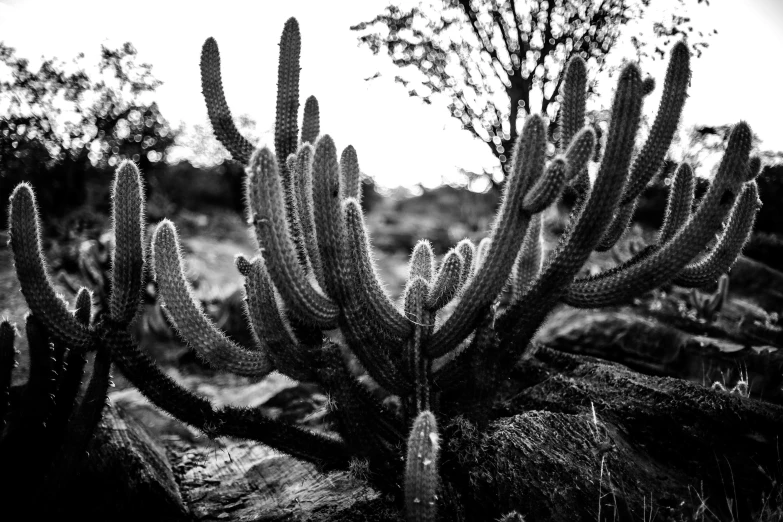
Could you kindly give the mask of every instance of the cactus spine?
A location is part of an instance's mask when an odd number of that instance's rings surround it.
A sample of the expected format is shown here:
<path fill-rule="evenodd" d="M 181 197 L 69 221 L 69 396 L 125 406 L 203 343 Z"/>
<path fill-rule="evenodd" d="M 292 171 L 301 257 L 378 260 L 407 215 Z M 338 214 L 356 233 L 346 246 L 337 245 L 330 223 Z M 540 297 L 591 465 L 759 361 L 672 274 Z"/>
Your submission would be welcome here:
<path fill-rule="evenodd" d="M 586 67 L 578 57 L 566 66 L 557 157 L 546 162 L 546 124 L 539 115 L 528 116 L 515 148 L 499 211 L 488 236 L 477 246 L 464 239 L 444 256 L 437 271 L 431 244 L 420 241 L 413 252 L 402 308 L 390 299 L 377 275 L 361 204 L 360 173 L 356 151 L 349 145 L 338 158 L 334 140 L 321 134 L 318 103 L 312 96 L 306 101 L 300 137 L 297 119 L 300 39 L 297 20 L 288 20 L 281 38 L 274 148 L 254 148 L 234 127 L 222 87 L 217 43 L 210 37 L 202 47 L 202 87 L 215 135 L 247 170 L 248 223 L 255 233 L 260 253 L 252 259 L 237 257 L 237 269 L 245 280 L 245 309 L 253 331 L 254 347 L 239 347 L 208 321 L 195 303 L 186 279 L 174 224 L 164 220 L 155 231 L 152 256 L 161 299 L 183 337 L 211 366 L 258 378 L 275 369 L 296 379 L 318 382 L 334 400 L 337 437 L 266 418 L 257 408 L 217 407 L 168 378 L 135 344 L 126 327 L 137 309 L 143 259 L 143 198 L 135 166 L 127 162 L 118 168 L 114 197 L 114 225 L 117 241 L 110 317 L 94 326 L 71 314 L 51 287 L 40 250 L 40 234 L 34 196 L 28 184 L 16 188 L 11 203 L 11 244 L 23 293 L 46 335 L 75 351 L 101 345 L 101 376 L 109 353 L 128 378 L 157 406 L 211 436 L 229 436 L 255 440 L 326 469 L 347 469 L 355 456 L 368 460 L 370 481 L 388 493 L 404 495 L 408 520 L 429 521 L 436 518 L 438 487 L 450 478 L 438 476 L 438 420 L 445 426 L 461 415 L 481 426 L 491 421 L 491 403 L 544 320 L 558 302 L 593 307 L 618 303 L 660 284 L 673 281 L 692 286 L 705 284 L 730 268 L 749 235 L 759 205 L 755 178 L 761 162 L 748 159 L 751 133 L 744 121 L 734 127 L 718 174 L 695 212 L 691 212 L 694 174 L 686 164 L 678 169 L 670 194 L 665 223 L 657 241 L 626 262 L 595 277 L 577 277 L 593 250 L 613 247 L 631 218 L 639 193 L 658 170 L 680 116 L 690 73 L 687 47 L 679 43 L 672 52 L 662 102 L 651 133 L 638 154 L 633 154 L 643 101 L 654 85 L 633 64 L 623 67 L 612 106 L 612 116 L 594 184 L 587 174 L 590 160 L 598 160 L 596 131 L 585 123 Z M 566 185 L 579 194 L 577 207 L 556 249 L 543 259 L 541 212 L 555 202 Z M 346 364 L 344 352 L 351 352 L 383 393 L 400 396 L 403 411 L 390 410 L 365 388 Z M 6 371 L 9 359 L 9 326 L 0 326 L 0 370 Z M 496 307 L 500 291 L 510 286 L 512 297 L 507 307 Z M 725 221 L 729 220 L 717 244 L 707 251 L 708 243 Z M 439 318 L 450 301 L 450 313 Z"/>

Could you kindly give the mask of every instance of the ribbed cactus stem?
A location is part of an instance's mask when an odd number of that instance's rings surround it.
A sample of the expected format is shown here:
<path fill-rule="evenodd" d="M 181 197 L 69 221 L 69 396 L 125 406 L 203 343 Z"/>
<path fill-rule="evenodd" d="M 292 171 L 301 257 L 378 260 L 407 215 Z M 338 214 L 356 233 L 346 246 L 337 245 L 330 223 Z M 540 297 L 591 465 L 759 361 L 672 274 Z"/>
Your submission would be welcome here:
<path fill-rule="evenodd" d="M 510 274 L 530 219 L 530 214 L 522 209 L 527 186 L 543 175 L 546 132 L 543 120 L 538 116 L 529 116 L 526 121 L 516 147 L 513 168 L 506 182 L 500 209 L 492 228 L 489 246 L 484 260 L 479 264 L 475 275 L 468 283 L 463 293 L 463 297 L 457 304 L 453 313 L 434 334 L 427 352 L 432 357 L 437 357 L 456 347 L 474 328 L 485 308 L 493 302 L 502 289 Z"/>
<path fill-rule="evenodd" d="M 565 184 L 567 167 L 566 161 L 564 157 L 556 157 L 548 166 L 543 176 L 533 185 L 525 196 L 523 202 L 523 209 L 527 212 L 534 214 L 541 212 L 555 202 L 562 191 Z"/>
<path fill-rule="evenodd" d="M 747 181 L 751 181 L 757 178 L 760 173 L 762 169 L 762 164 L 761 159 L 758 155 L 753 155 L 750 159 L 748 163 L 748 168 Z"/>
<path fill-rule="evenodd" d="M 304 110 L 301 134 L 301 140 L 303 144 L 307 143 L 314 145 L 316 142 L 320 133 L 320 118 L 319 105 L 317 99 L 313 96 L 311 96 L 306 99 Z"/>
<path fill-rule="evenodd" d="M 434 254 L 432 250 L 431 243 L 427 240 L 420 240 L 414 247 L 409 264 L 409 280 L 419 277 L 428 282 L 432 280 L 434 272 Z"/>
<path fill-rule="evenodd" d="M 56 294 L 49 278 L 41 247 L 40 222 L 32 186 L 23 182 L 15 188 L 11 196 L 9 225 L 9 242 L 13 253 L 16 270 L 22 293 L 30 309 L 42 322 L 47 331 L 59 341 L 73 349 L 85 349 L 91 342 L 91 332 L 78 322 L 69 311 L 62 297 Z"/>
<path fill-rule="evenodd" d="M 673 46 L 664 84 L 662 96 L 657 114 L 649 135 L 644 145 L 634 161 L 623 196 L 622 205 L 628 205 L 637 198 L 660 168 L 678 125 L 680 117 L 687 95 L 687 88 L 690 81 L 690 55 L 687 45 L 683 42 L 678 42 Z"/>
<path fill-rule="evenodd" d="M 421 277 L 416 276 L 407 283 L 404 298 L 404 303 L 406 316 L 414 325 L 413 335 L 407 340 L 406 355 L 406 368 L 408 375 L 412 376 L 415 388 L 415 394 L 413 398 L 416 412 L 426 409 L 430 409 L 431 360 L 423 355 L 423 347 L 427 342 L 434 326 L 431 315 L 426 307 L 426 303 L 429 295 L 429 289 L 427 281 Z"/>
<path fill-rule="evenodd" d="M 355 291 L 349 292 L 348 299 L 343 308 L 343 331 L 352 349 L 368 372 L 379 384 L 391 392 L 400 395 L 411 392 L 412 384 L 404 379 L 397 370 L 390 357 L 401 355 L 399 348 L 416 326 L 399 312 L 388 297 L 377 279 L 372 259 L 368 252 L 367 238 L 359 203 L 354 199 L 348 199 L 343 205 L 347 234 L 348 255 L 347 268 L 351 288 Z M 404 335 L 394 335 L 397 330 L 402 330 Z"/>
<path fill-rule="evenodd" d="M 158 226 L 154 234 L 152 255 L 155 275 L 163 305 L 176 329 L 197 354 L 216 369 L 223 369 L 240 375 L 260 377 L 272 371 L 271 363 L 266 353 L 243 349 L 231 341 L 205 316 L 186 279 L 178 237 L 173 223 L 165 219 Z"/>
<path fill-rule="evenodd" d="M 668 241 L 683 227 L 690 217 L 693 204 L 695 183 L 693 172 L 689 164 L 683 162 L 678 168 L 673 178 L 667 203 L 665 214 L 664 222 L 660 230 L 658 241 L 661 245 Z"/>
<path fill-rule="evenodd" d="M 542 246 L 542 214 L 537 214 L 532 216 L 530 224 L 526 232 L 522 247 L 519 252 L 517 257 L 513 274 L 512 296 L 512 300 L 516 301 L 520 299 L 527 289 L 535 280 L 541 272 L 543 257 Z"/>
<path fill-rule="evenodd" d="M 308 353 L 298 342 L 279 304 L 275 290 L 262 257 L 257 257 L 250 262 L 238 256 L 237 265 L 243 265 L 242 273 L 245 277 L 245 300 L 247 315 L 252 330 L 257 338 L 256 349 L 266 350 L 276 369 L 295 379 L 305 381 L 313 380 L 313 370 L 308 363 Z"/>
<path fill-rule="evenodd" d="M 240 134 L 233 121 L 230 110 L 227 104 L 222 84 L 220 69 L 220 57 L 217 43 L 214 38 L 209 37 L 203 45 L 200 64 L 201 70 L 202 92 L 206 102 L 209 118 L 216 137 L 231 154 L 233 159 L 243 164 L 247 164 L 252 154 L 254 148 L 252 144 Z"/>
<path fill-rule="evenodd" d="M 343 199 L 354 198 L 361 202 L 361 174 L 356 151 L 353 146 L 348 145 L 342 152 L 340 161 L 341 183 L 341 187 Z"/>
<path fill-rule="evenodd" d="M 587 71 L 585 62 L 581 57 L 575 56 L 568 62 L 563 82 L 562 91 L 563 98 L 560 116 L 560 150 L 566 149 L 576 134 L 585 124 L 585 113 L 587 78 Z"/>
<path fill-rule="evenodd" d="M 348 254 L 347 262 L 355 278 L 351 283 L 359 297 L 359 302 L 364 304 L 371 324 L 375 326 L 386 338 L 406 338 L 412 331 L 411 324 L 396 307 L 378 278 L 361 207 L 358 201 L 349 198 L 343 205 L 344 218 L 346 222 Z"/>
<path fill-rule="evenodd" d="M 741 195 L 732 212 L 727 225 L 721 234 L 715 246 L 700 260 L 683 268 L 674 280 L 675 285 L 689 287 L 701 287 L 713 282 L 722 274 L 729 272 L 740 255 L 752 232 L 756 215 L 761 206 L 761 202 L 758 196 L 758 188 L 756 183 L 752 181 L 746 184 Z"/>
<path fill-rule="evenodd" d="M 467 281 L 473 275 L 475 268 L 476 247 L 470 240 L 466 238 L 457 243 L 456 248 L 457 252 L 462 256 L 463 260 L 462 270 L 460 276 L 460 285 L 464 285 Z"/>
<path fill-rule="evenodd" d="M 301 321 L 314 326 L 330 328 L 335 327 L 339 310 L 335 302 L 312 287 L 298 261 L 295 249 L 291 240 L 285 216 L 281 181 L 274 155 L 265 147 L 255 152 L 248 168 L 252 195 L 249 199 L 253 209 L 256 233 L 275 286 L 280 293 L 286 304 Z"/>
<path fill-rule="evenodd" d="M 595 249 L 598 252 L 604 252 L 610 250 L 617 242 L 628 228 L 631 222 L 639 200 L 637 199 L 626 205 L 621 205 L 618 209 L 602 238 Z"/>
<path fill-rule="evenodd" d="M 297 160 L 296 171 L 298 192 L 297 203 L 304 242 L 310 267 L 322 287 L 324 286 L 322 265 L 316 235 L 316 230 L 313 206 L 313 167 L 314 147 L 309 143 L 304 143 L 297 152 Z"/>
<path fill-rule="evenodd" d="M 426 305 L 427 308 L 433 311 L 439 310 L 451 301 L 456 295 L 460 287 L 464 263 L 463 257 L 457 249 L 452 249 L 444 256 L 437 274 L 431 286 Z"/>
<path fill-rule="evenodd" d="M 583 128 L 576 134 L 565 152 L 567 167 L 567 180 L 571 181 L 581 174 L 587 175 L 587 166 L 593 155 L 595 146 L 596 138 L 595 130 L 588 126 Z"/>
<path fill-rule="evenodd" d="M 324 277 L 325 290 L 340 306 L 346 302 L 349 289 L 345 262 L 346 254 L 346 233 L 341 204 L 342 183 L 335 145 L 330 135 L 323 135 L 316 144 L 313 166 L 313 194 L 316 235 Z"/>
<path fill-rule="evenodd" d="M 295 18 L 290 18 L 286 21 L 280 41 L 280 47 L 278 71 L 276 112 L 274 144 L 277 157 L 284 159 L 297 151 L 299 130 L 298 128 L 299 90 L 301 40 L 298 23 Z M 287 173 L 283 173 L 285 178 Z"/>
<path fill-rule="evenodd" d="M 112 253 L 111 266 L 111 279 L 110 312 L 112 319 L 121 323 L 129 323 L 134 317 L 140 305 L 144 267 L 144 237 L 145 219 L 143 190 L 140 172 L 133 162 L 126 160 L 121 163 L 117 169 L 113 188 L 112 199 L 113 203 L 112 224 L 115 235 L 115 247 Z"/>
<path fill-rule="evenodd" d="M 440 445 L 437 423 L 434 415 L 429 411 L 422 411 L 417 415 L 408 440 L 405 475 L 405 487 L 406 521 L 411 522 L 434 522 L 437 517 L 437 492 L 439 480 L 438 467 L 438 460 Z"/>

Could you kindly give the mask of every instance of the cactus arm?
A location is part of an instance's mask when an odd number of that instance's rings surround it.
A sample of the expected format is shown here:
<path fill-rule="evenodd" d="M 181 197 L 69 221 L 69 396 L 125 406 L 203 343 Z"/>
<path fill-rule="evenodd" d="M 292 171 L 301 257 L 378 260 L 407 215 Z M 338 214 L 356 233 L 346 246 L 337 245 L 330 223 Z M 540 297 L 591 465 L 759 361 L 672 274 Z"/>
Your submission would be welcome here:
<path fill-rule="evenodd" d="M 683 42 L 678 42 L 673 46 L 664 84 L 662 96 L 657 114 L 649 135 L 633 164 L 628 182 L 625 188 L 622 201 L 623 206 L 630 204 L 639 196 L 649 182 L 660 168 L 678 125 L 687 94 L 687 88 L 690 81 L 690 55 L 687 45 Z"/>
<path fill-rule="evenodd" d="M 575 56 L 568 62 L 563 83 L 563 101 L 560 116 L 560 150 L 564 150 L 576 135 L 579 130 L 585 125 L 585 114 L 587 79 L 586 64 L 581 57 Z M 589 153 L 592 155 L 592 146 Z M 574 172 L 574 176 L 580 171 Z"/>
<path fill-rule="evenodd" d="M 133 162 L 125 160 L 118 168 L 113 187 L 112 199 L 113 203 L 112 221 L 115 234 L 115 247 L 112 254 L 110 313 L 114 320 L 123 323 L 128 323 L 134 319 L 140 304 L 144 268 L 144 231 L 145 225 L 142 186 L 139 170 Z"/>
<path fill-rule="evenodd" d="M 14 346 L 16 333 L 13 325 L 7 320 L 3 320 L 0 324 L 0 434 L 4 431 L 10 400 L 10 391 L 13 369 L 16 363 L 16 350 Z"/>
<path fill-rule="evenodd" d="M 29 184 L 23 183 L 15 188 L 11 196 L 9 224 L 9 242 L 13 253 L 15 266 L 22 293 L 31 311 L 43 324 L 46 329 L 55 339 L 73 349 L 85 349 L 91 342 L 91 335 L 89 329 L 80 324 L 68 310 L 62 298 L 56 294 L 49 278 L 41 247 L 40 224 L 35 198 L 32 188 Z"/>
<path fill-rule="evenodd" d="M 389 356 L 394 351 L 398 351 L 404 339 L 412 329 L 413 324 L 396 309 L 377 280 L 369 249 L 360 204 L 354 199 L 348 199 L 343 205 L 348 241 L 347 273 L 353 291 L 349 292 L 347 301 L 342 310 L 343 314 L 341 325 L 350 347 L 371 376 L 383 387 L 394 394 L 403 395 L 411 390 L 411 385 L 400 375 Z M 405 335 L 399 336 L 395 335 L 395 328 L 404 328 Z"/>
<path fill-rule="evenodd" d="M 266 353 L 259 351 L 249 351 L 238 346 L 226 337 L 202 312 L 185 277 L 179 242 L 174 226 L 169 220 L 164 220 L 158 226 L 154 234 L 152 255 L 155 275 L 163 306 L 168 313 L 175 327 L 196 353 L 216 369 L 221 369 L 245 376 L 262 376 L 272 371 L 272 365 Z"/>
<path fill-rule="evenodd" d="M 428 282 L 432 281 L 434 270 L 434 254 L 432 250 L 431 244 L 427 239 L 418 241 L 413 250 L 409 264 L 409 280 L 419 277 Z"/>
<path fill-rule="evenodd" d="M 306 99 L 304 110 L 302 127 L 301 132 L 301 140 L 302 144 L 308 143 L 312 145 L 315 144 L 320 133 L 320 114 L 318 100 L 313 96 L 311 96 Z"/>
<path fill-rule="evenodd" d="M 258 257 L 249 263 L 247 272 L 242 272 L 245 276 L 246 309 L 251 327 L 257 339 L 257 345 L 267 351 L 276 368 L 288 376 L 301 381 L 313 381 L 314 375 L 307 360 L 309 356 L 305 347 L 298 342 L 276 298 L 275 290 L 262 258 Z"/>
<path fill-rule="evenodd" d="M 297 163 L 296 172 L 298 179 L 298 205 L 300 221 L 304 243 L 311 269 L 321 287 L 326 287 L 323 278 L 323 270 L 316 235 L 313 195 L 313 166 L 314 148 L 309 142 L 303 144 L 297 152 Z"/>
<path fill-rule="evenodd" d="M 351 286 L 359 294 L 357 304 L 365 303 L 365 311 L 371 324 L 376 325 L 380 333 L 389 338 L 406 338 L 412 331 L 412 325 L 400 312 L 391 300 L 377 277 L 366 228 L 361 208 L 358 202 L 354 199 L 349 199 L 343 203 L 343 210 L 347 233 L 348 265 L 351 269 L 353 276 Z"/>
<path fill-rule="evenodd" d="M 586 126 L 576 134 L 565 152 L 567 167 L 567 180 L 571 182 L 580 175 L 584 176 L 587 184 L 585 187 L 589 186 L 589 177 L 587 174 L 587 166 L 594 153 L 596 141 L 596 134 L 592 127 Z"/>
<path fill-rule="evenodd" d="M 559 196 L 563 189 L 566 179 L 567 164 L 565 159 L 561 157 L 556 157 L 548 166 L 543 176 L 539 179 L 535 183 L 524 197 L 522 208 L 527 212 L 531 214 L 535 214 L 544 210 L 552 204 Z"/>
<path fill-rule="evenodd" d="M 429 411 L 422 411 L 417 415 L 408 440 L 405 475 L 405 489 L 406 521 L 411 522 L 434 522 L 437 518 L 437 491 L 439 483 L 438 469 L 439 437 L 435 416 Z"/>
<path fill-rule="evenodd" d="M 600 241 L 594 251 L 603 252 L 610 250 L 617 242 L 628 228 L 630 224 L 639 201 L 638 198 L 627 205 L 621 205 L 618 209 Z"/>
<path fill-rule="evenodd" d="M 512 295 L 512 302 L 519 300 L 526 290 L 535 280 L 541 272 L 543 256 L 542 247 L 542 214 L 536 214 L 532 218 L 516 260 L 513 274 Z"/>
<path fill-rule="evenodd" d="M 281 182 L 274 156 L 266 147 L 254 153 L 249 169 L 250 203 L 253 209 L 256 233 L 275 286 L 292 312 L 306 324 L 326 328 L 334 328 L 339 311 L 335 302 L 321 294 L 312 287 L 297 259 L 295 250 L 290 238 L 285 216 Z"/>
<path fill-rule="evenodd" d="M 438 272 L 432 285 L 425 305 L 432 313 L 442 308 L 454 298 L 459 290 L 461 277 L 463 271 L 464 261 L 462 256 L 457 249 L 451 249 L 444 257 Z"/>
<path fill-rule="evenodd" d="M 505 186 L 501 208 L 493 226 L 485 259 L 480 264 L 475 275 L 468 283 L 452 314 L 435 333 L 426 351 L 431 358 L 441 356 L 458 344 L 474 329 L 482 311 L 493 302 L 502 289 L 508 278 L 521 245 L 530 219 L 530 214 L 521 208 L 528 184 L 539 178 L 543 171 L 546 133 L 543 121 L 539 116 L 529 116 L 517 142 L 514 166 Z"/>
<path fill-rule="evenodd" d="M 346 301 L 349 290 L 346 285 L 345 265 L 344 261 L 346 234 L 341 204 L 342 183 L 335 144 L 329 135 L 323 135 L 316 144 L 313 165 L 313 205 L 316 235 L 326 293 L 340 305 Z"/>
<path fill-rule="evenodd" d="M 563 238 L 555 251 L 549 255 L 546 265 L 539 276 L 520 300 L 513 304 L 496 319 L 496 328 L 500 336 L 500 348 L 504 353 L 504 359 L 499 366 L 503 374 L 507 373 L 527 346 L 534 333 L 586 260 L 601 237 L 621 196 L 623 183 L 630 164 L 635 135 L 638 129 L 641 113 L 642 85 L 640 72 L 635 65 L 628 65 L 622 71 L 612 107 L 612 115 L 604 157 L 594 184 L 580 209 L 573 226 Z"/>
<path fill-rule="evenodd" d="M 740 255 L 752 232 L 756 215 L 761 203 L 758 197 L 758 187 L 754 181 L 746 184 L 740 197 L 733 210 L 727 225 L 714 248 L 700 260 L 688 265 L 679 272 L 673 281 L 677 286 L 692 287 L 701 287 L 713 282 L 730 270 Z"/>
<path fill-rule="evenodd" d="M 668 242 L 649 255 L 642 261 L 592 277 L 576 279 L 570 285 L 564 301 L 572 306 L 585 307 L 599 307 L 627 301 L 632 295 L 638 295 L 674 278 L 706 245 L 714 236 L 715 232 L 732 209 L 745 179 L 746 169 L 752 134 L 748 125 L 741 121 L 732 131 L 727 148 L 715 178 L 697 210 L 684 227 Z"/>
<path fill-rule="evenodd" d="M 231 113 L 227 104 L 222 84 L 220 69 L 220 57 L 217 43 L 214 38 L 209 37 L 203 45 L 200 64 L 201 70 L 202 92 L 206 102 L 209 118 L 216 137 L 230 153 L 233 159 L 243 164 L 247 164 L 252 154 L 254 147 L 237 129 L 232 119 Z"/>
<path fill-rule="evenodd" d="M 269 419 L 258 409 L 240 408 L 228 406 L 216 409 L 208 400 L 189 391 L 160 370 L 152 360 L 135 345 L 127 329 L 113 327 L 106 330 L 104 340 L 113 347 L 116 361 L 122 372 L 152 403 L 184 422 L 212 436 L 226 436 L 258 441 L 280 451 L 309 462 L 329 468 L 347 468 L 350 451 L 344 443 L 332 437 Z"/>
<path fill-rule="evenodd" d="M 690 217 L 694 198 L 694 179 L 693 172 L 689 164 L 683 163 L 678 168 L 673 179 L 667 204 L 664 221 L 659 234 L 658 243 L 662 244 L 670 240 L 677 232 L 681 228 L 685 225 Z"/>
<path fill-rule="evenodd" d="M 289 155 L 286 160 L 286 164 L 285 168 L 281 174 L 283 184 L 286 215 L 286 222 L 288 223 L 289 233 L 294 245 L 299 264 L 306 273 L 312 272 L 309 262 L 304 231 L 303 219 L 305 218 L 301 204 L 301 199 L 302 191 L 300 185 L 302 180 L 298 170 L 297 157 L 296 153 Z"/>
<path fill-rule="evenodd" d="M 462 256 L 464 262 L 462 266 L 462 270 L 460 276 L 460 287 L 464 285 L 473 274 L 475 269 L 476 247 L 470 240 L 466 238 L 457 243 L 456 248 L 457 252 Z"/>
<path fill-rule="evenodd" d="M 761 172 L 762 168 L 761 158 L 757 155 L 753 155 L 750 159 L 748 163 L 748 168 L 747 181 L 752 181 L 758 177 Z"/>
<path fill-rule="evenodd" d="M 407 341 L 405 359 L 406 373 L 412 377 L 414 384 L 413 409 L 408 411 L 417 412 L 430 409 L 431 360 L 423 355 L 423 348 L 426 344 L 434 326 L 433 318 L 425 306 L 430 291 L 426 280 L 420 277 L 416 277 L 408 281 L 406 288 L 404 298 L 405 311 L 406 315 L 414 324 L 414 333 Z"/>
<path fill-rule="evenodd" d="M 486 237 L 481 240 L 476 248 L 475 263 L 475 267 L 473 275 L 474 277 L 483 264 L 487 254 L 489 247 L 491 243 L 491 238 Z"/>
<path fill-rule="evenodd" d="M 298 133 L 299 85 L 301 40 L 298 22 L 293 16 L 286 21 L 280 42 L 277 90 L 275 129 L 274 141 L 275 153 L 278 158 L 284 159 L 295 153 L 298 147 Z M 283 179 L 287 174 L 283 172 Z"/>
<path fill-rule="evenodd" d="M 354 198 L 361 202 L 361 172 L 359 167 L 357 153 L 353 146 L 348 145 L 343 151 L 341 155 L 340 163 L 341 181 L 342 199 Z"/>

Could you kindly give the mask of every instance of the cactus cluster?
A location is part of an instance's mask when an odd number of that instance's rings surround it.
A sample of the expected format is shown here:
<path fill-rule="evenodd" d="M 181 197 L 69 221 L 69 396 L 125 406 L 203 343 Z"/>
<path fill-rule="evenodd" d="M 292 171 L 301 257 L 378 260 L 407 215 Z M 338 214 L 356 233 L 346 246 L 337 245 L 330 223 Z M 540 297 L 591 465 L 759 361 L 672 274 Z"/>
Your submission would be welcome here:
<path fill-rule="evenodd" d="M 137 169 L 129 162 L 119 167 L 113 201 L 116 240 L 110 316 L 90 327 L 75 318 L 51 289 L 39 250 L 34 201 L 30 187 L 22 184 L 11 198 L 11 243 L 22 288 L 31 309 L 55 341 L 82 350 L 98 341 L 111 350 L 119 369 L 157 406 L 211 436 L 228 436 L 255 440 L 325 469 L 348 468 L 365 461 L 373 485 L 404 498 L 408 520 L 433 521 L 450 479 L 438 471 L 450 424 L 459 416 L 481 427 L 490 421 L 493 401 L 545 318 L 558 302 L 589 308 L 618 304 L 669 281 L 692 288 L 711 283 L 731 268 L 750 233 L 758 207 L 757 162 L 749 160 L 752 132 L 742 121 L 733 128 L 723 160 L 707 194 L 693 210 L 693 170 L 681 165 L 671 189 L 665 223 L 657 240 L 615 268 L 585 278 L 578 275 L 593 250 L 610 250 L 627 228 L 641 192 L 661 166 L 679 120 L 690 76 L 688 48 L 680 42 L 672 51 L 660 107 L 648 138 L 634 155 L 643 101 L 654 85 L 631 63 L 620 74 L 600 163 L 595 166 L 596 134 L 585 122 L 586 66 L 580 57 L 572 58 L 566 70 L 557 155 L 547 162 L 547 124 L 538 114 L 527 117 L 514 152 L 500 207 L 488 237 L 477 246 L 467 239 L 459 242 L 438 262 L 428 241 L 418 242 L 410 258 L 410 275 L 400 304 L 390 299 L 377 275 L 361 205 L 360 171 L 356 152 L 350 145 L 339 156 L 332 138 L 320 132 L 318 102 L 308 97 L 300 132 L 298 120 L 300 35 L 296 19 L 287 21 L 281 38 L 274 148 L 255 148 L 235 128 L 222 88 L 217 42 L 210 37 L 203 46 L 201 64 L 203 92 L 215 134 L 234 158 L 247 166 L 247 220 L 258 240 L 258 254 L 250 260 L 238 255 L 235 265 L 244 278 L 246 312 L 254 334 L 253 346 L 239 346 L 205 317 L 186 280 L 176 227 L 168 219 L 159 223 L 152 239 L 152 268 L 164 309 L 182 337 L 211 367 L 258 379 L 276 370 L 297 380 L 319 383 L 328 395 L 337 433 L 315 431 L 268 418 L 256 409 L 214 405 L 171 380 L 136 345 L 127 327 L 138 305 L 144 258 L 143 202 Z M 578 191 L 578 203 L 555 251 L 542 252 L 542 211 L 557 201 L 566 185 Z M 350 358 L 357 359 L 369 379 L 359 379 Z M 506 307 L 496 306 L 502 292 L 512 295 Z"/>
<path fill-rule="evenodd" d="M 62 506 L 69 475 L 76 470 L 100 421 L 110 385 L 113 343 L 104 341 L 104 333 L 110 329 L 127 329 L 136 317 L 140 302 L 143 270 L 143 245 L 138 241 L 143 220 L 143 201 L 139 171 L 132 162 L 121 164 L 113 190 L 115 203 L 112 216 L 118 245 L 112 256 L 111 292 L 108 298 L 108 311 L 97 324 L 92 324 L 94 295 L 84 287 L 78 289 L 72 313 L 63 298 L 55 293 L 41 248 L 40 223 L 34 194 L 30 184 L 19 184 L 11 196 L 9 223 L 9 241 L 23 294 L 31 310 L 25 320 L 31 371 L 27 383 L 13 402 L 10 385 L 16 354 L 14 346 L 16 331 L 7 320 L 0 323 L 0 425 L 0 461 L 5 472 L 16 478 L 8 497 L 45 503 L 39 506 L 42 512 L 55 512 Z M 89 354 L 94 352 L 93 367 L 86 390 L 81 389 Z M 28 486 L 42 483 L 45 494 L 43 499 L 39 496 L 41 489 Z"/>

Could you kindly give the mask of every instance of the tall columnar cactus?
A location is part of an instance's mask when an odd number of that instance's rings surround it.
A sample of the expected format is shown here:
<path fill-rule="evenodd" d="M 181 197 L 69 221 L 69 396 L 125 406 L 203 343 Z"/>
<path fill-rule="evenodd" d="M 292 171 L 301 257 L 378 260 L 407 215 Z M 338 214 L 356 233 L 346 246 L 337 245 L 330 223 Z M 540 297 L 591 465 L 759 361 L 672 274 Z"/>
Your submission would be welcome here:
<path fill-rule="evenodd" d="M 405 497 L 408 520 L 434 520 L 441 491 L 452 477 L 438 475 L 438 448 L 447 448 L 448 426 L 459 415 L 481 426 L 491 420 L 491 404 L 538 328 L 558 301 L 585 308 L 615 305 L 668 281 L 690 286 L 706 285 L 731 268 L 749 235 L 759 205 L 756 186 L 757 160 L 749 161 L 751 131 L 743 121 L 734 127 L 718 175 L 693 212 L 693 173 L 686 164 L 678 170 L 671 190 L 665 223 L 657 241 L 621 265 L 592 277 L 577 276 L 593 250 L 612 247 L 626 228 L 641 190 L 659 168 L 679 119 L 690 74 L 688 50 L 683 43 L 674 47 L 654 128 L 638 153 L 634 154 L 643 101 L 655 83 L 643 79 L 637 65 L 626 65 L 620 76 L 603 153 L 593 184 L 587 172 L 596 149 L 595 131 L 585 124 L 586 66 L 579 57 L 570 60 L 564 80 L 558 155 L 547 162 L 546 123 L 538 114 L 527 117 L 515 149 L 500 208 L 488 237 L 477 246 L 463 239 L 437 263 L 429 242 L 418 243 L 411 257 L 409 278 L 401 304 L 392 301 L 378 277 L 362 212 L 359 161 L 352 146 L 339 155 L 331 136 L 321 135 L 317 100 L 308 97 L 299 136 L 299 28 L 295 19 L 287 21 L 281 40 L 274 152 L 264 146 L 254 150 L 234 125 L 222 90 L 217 43 L 210 37 L 203 46 L 201 61 L 203 91 L 215 134 L 236 160 L 247 165 L 247 220 L 255 233 L 260 252 L 252 259 L 237 257 L 237 268 L 245 279 L 245 307 L 253 332 L 254 346 L 240 346 L 225 336 L 201 311 L 186 280 L 176 227 L 166 219 L 157 226 L 152 243 L 153 268 L 163 304 L 181 335 L 210 366 L 259 379 L 275 369 L 295 379 L 319 383 L 331 397 L 337 434 L 317 432 L 268 418 L 256 409 L 217 407 L 173 382 L 136 346 L 126 328 L 138 297 L 143 239 L 142 193 L 126 188 L 129 163 L 118 169 L 114 224 L 117 235 L 111 318 L 88 328 L 71 315 L 49 285 L 40 250 L 31 188 L 23 185 L 12 198 L 12 244 L 25 298 L 53 338 L 80 350 L 99 342 L 113 350 L 115 361 L 129 379 L 157 406 L 212 436 L 230 436 L 255 440 L 326 469 L 347 468 L 355 456 L 369 461 L 370 479 L 380 489 Z M 570 184 L 579 194 L 578 203 L 556 250 L 543 256 L 541 214 Z M 354 355 L 373 382 L 389 395 L 398 396 L 402 409 L 389 409 L 350 369 L 345 354 Z M 508 306 L 497 306 L 502 291 L 510 290 Z M 708 249 L 709 242 L 727 221 L 716 244 Z"/>

